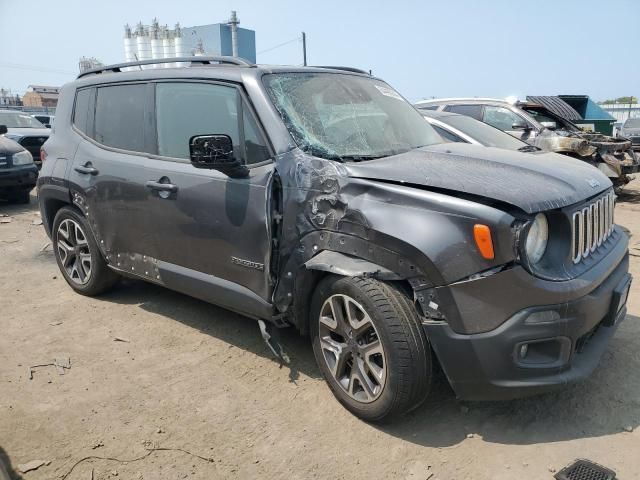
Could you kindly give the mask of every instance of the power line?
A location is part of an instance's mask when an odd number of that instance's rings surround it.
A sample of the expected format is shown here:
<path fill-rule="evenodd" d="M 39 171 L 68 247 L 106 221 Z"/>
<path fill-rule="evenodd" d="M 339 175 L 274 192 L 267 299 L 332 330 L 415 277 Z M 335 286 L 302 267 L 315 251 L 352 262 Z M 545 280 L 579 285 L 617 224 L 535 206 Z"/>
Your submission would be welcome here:
<path fill-rule="evenodd" d="M 257 52 L 257 54 L 262 54 L 276 49 L 294 42 L 299 42 L 301 39 L 301 37 L 297 37 L 295 38 L 290 40 L 274 46 L 264 50 Z"/>
<path fill-rule="evenodd" d="M 49 73 L 53 73 L 63 75 L 77 75 L 77 72 L 71 72 L 57 69 L 45 68 L 37 66 L 21 64 L 11 63 L 0 63 L 0 67 L 35 71 Z"/>

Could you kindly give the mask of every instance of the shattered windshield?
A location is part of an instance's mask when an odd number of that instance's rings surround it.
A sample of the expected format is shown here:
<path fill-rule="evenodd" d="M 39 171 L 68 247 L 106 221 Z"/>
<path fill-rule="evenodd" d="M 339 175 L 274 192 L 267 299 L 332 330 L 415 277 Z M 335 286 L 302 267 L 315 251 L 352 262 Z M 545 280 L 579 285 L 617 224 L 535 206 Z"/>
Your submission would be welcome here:
<path fill-rule="evenodd" d="M 404 153 L 422 146 L 442 143 L 442 139 L 414 108 L 386 83 L 375 79 L 352 75 L 329 73 L 284 73 L 265 75 L 264 83 L 273 102 L 298 146 L 311 155 L 329 159 L 358 161 Z"/>

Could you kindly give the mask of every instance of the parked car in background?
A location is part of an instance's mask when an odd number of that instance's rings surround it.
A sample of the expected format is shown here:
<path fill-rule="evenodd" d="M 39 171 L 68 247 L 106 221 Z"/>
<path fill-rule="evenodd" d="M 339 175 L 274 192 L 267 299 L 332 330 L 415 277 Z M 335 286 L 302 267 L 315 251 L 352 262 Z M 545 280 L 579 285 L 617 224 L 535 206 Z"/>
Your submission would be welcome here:
<path fill-rule="evenodd" d="M 35 187 L 38 175 L 38 170 L 34 163 L 31 153 L 16 142 L 6 137 L 6 127 L 0 125 L 0 197 L 19 203 L 28 203 L 30 198 L 30 191 Z"/>
<path fill-rule="evenodd" d="M 540 148 L 530 145 L 492 126 L 468 116 L 444 111 L 426 110 L 420 110 L 423 116 L 446 141 L 455 142 L 460 142 L 523 152 L 540 152 Z"/>
<path fill-rule="evenodd" d="M 11 110 L 0 110 L 0 126 L 5 125 L 8 131 L 6 137 L 10 138 L 18 143 L 30 152 L 37 167 L 40 168 L 41 164 L 40 150 L 42 146 L 49 137 L 51 130 L 47 128 L 41 123 L 30 115 L 19 111 Z"/>
<path fill-rule="evenodd" d="M 515 137 L 544 150 L 560 153 L 580 159 L 594 165 L 610 178 L 616 187 L 621 187 L 630 181 L 629 174 L 638 172 L 639 160 L 632 150 L 630 141 L 600 134 L 583 132 L 574 124 L 550 111 L 546 107 L 528 102 L 521 102 L 513 104 L 503 100 L 483 98 L 453 98 L 421 101 L 414 105 L 421 110 L 431 110 L 451 112 L 469 116 L 493 126 Z"/>
<path fill-rule="evenodd" d="M 31 115 L 48 128 L 51 128 L 55 117 L 54 115 L 45 114 L 41 114 L 39 113 L 37 114 L 33 114 Z"/>
<path fill-rule="evenodd" d="M 291 327 L 310 337 L 318 367 L 336 398 L 352 413 L 370 422 L 415 409 L 428 396 L 436 356 L 458 397 L 470 400 L 504 399 L 539 393 L 587 377 L 596 367 L 618 325 L 624 319 L 630 282 L 627 234 L 613 222 L 615 196 L 608 177 L 583 162 L 565 156 L 552 163 L 533 154 L 459 143 L 446 143 L 413 107 L 387 83 L 365 72 L 335 67 L 258 66 L 234 57 L 194 57 L 189 68 L 134 68 L 185 59 L 162 59 L 107 66 L 84 73 L 61 89 L 54 132 L 43 147 L 47 157 L 37 184 L 41 215 L 61 273 L 70 287 L 82 295 L 98 295 L 113 287 L 121 276 L 134 277 L 185 293 L 257 319 L 268 342 L 268 328 Z M 281 345 L 268 344 L 286 362 Z"/>
<path fill-rule="evenodd" d="M 632 148 L 635 150 L 640 150 L 640 118 L 628 118 L 624 123 L 619 131 L 618 136 L 630 140 L 632 143 Z"/>

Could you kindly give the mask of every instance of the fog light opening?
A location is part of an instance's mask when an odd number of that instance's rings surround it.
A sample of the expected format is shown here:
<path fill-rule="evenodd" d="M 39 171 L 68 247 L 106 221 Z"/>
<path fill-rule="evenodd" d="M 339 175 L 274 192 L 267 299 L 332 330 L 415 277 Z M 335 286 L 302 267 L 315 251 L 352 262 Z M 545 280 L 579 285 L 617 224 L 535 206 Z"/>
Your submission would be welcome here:
<path fill-rule="evenodd" d="M 527 344 L 523 344 L 522 346 L 521 344 L 519 351 L 519 355 L 521 359 L 525 359 L 528 353 L 529 345 Z"/>

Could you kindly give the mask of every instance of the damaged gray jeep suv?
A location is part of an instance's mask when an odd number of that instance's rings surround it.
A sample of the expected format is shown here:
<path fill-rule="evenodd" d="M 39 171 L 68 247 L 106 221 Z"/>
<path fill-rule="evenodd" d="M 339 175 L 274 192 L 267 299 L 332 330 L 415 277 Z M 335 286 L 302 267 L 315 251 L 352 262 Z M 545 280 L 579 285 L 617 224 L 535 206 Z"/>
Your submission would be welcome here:
<path fill-rule="evenodd" d="M 278 327 L 290 326 L 311 337 L 318 365 L 336 398 L 357 416 L 373 422 L 417 407 L 427 396 L 437 361 L 459 398 L 471 400 L 503 399 L 538 393 L 585 377 L 593 371 L 620 321 L 625 317 L 629 286 L 627 236 L 614 222 L 614 195 L 610 180 L 595 168 L 572 158 L 548 160 L 546 153 L 521 153 L 473 145 L 444 143 L 418 111 L 386 83 L 358 70 L 333 67 L 262 67 L 229 57 L 174 58 L 183 68 L 143 68 L 155 61 L 110 66 L 87 72 L 62 88 L 52 135 L 43 147 L 43 166 L 38 182 L 39 207 L 63 277 L 78 294 L 97 295 L 112 287 L 120 276 L 140 278 L 256 318 L 277 353 L 286 357 L 274 339 Z"/>

